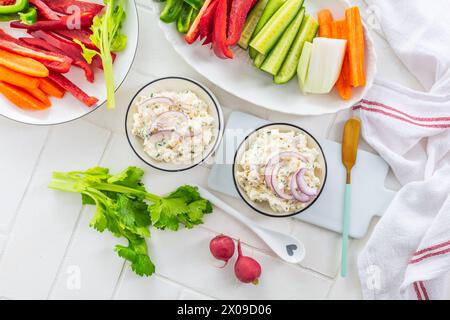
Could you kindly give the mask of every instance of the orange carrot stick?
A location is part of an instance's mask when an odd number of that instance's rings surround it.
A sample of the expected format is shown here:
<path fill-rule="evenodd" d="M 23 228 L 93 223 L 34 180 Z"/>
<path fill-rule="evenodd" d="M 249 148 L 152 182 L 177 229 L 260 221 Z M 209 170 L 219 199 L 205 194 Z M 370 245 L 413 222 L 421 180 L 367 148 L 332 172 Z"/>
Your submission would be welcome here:
<path fill-rule="evenodd" d="M 364 58 L 365 50 L 364 32 L 359 10 L 358 7 L 352 7 L 346 10 L 346 18 L 348 34 L 348 48 L 349 52 L 350 74 L 350 84 L 354 87 L 364 86 L 366 82 Z"/>
<path fill-rule="evenodd" d="M 348 45 L 345 55 L 343 64 L 339 78 L 336 84 L 336 87 L 342 99 L 347 100 L 351 99 L 352 92 L 352 88 L 350 82 L 350 69 L 348 51 Z M 341 20 L 337 21 L 333 21 L 331 25 L 332 37 L 336 39 L 342 39 L 347 40 L 348 38 L 347 25 L 345 20 Z"/>
<path fill-rule="evenodd" d="M 11 102 L 18 107 L 23 109 L 32 110 L 40 110 L 48 108 L 43 103 L 22 89 L 13 85 L 0 81 L 0 92 Z"/>
<path fill-rule="evenodd" d="M 30 76 L 37 77 L 48 77 L 48 70 L 42 63 L 31 58 L 25 57 L 0 49 L 0 65 L 1 65 L 17 72 L 25 74 Z"/>
<path fill-rule="evenodd" d="M 51 96 L 58 98 L 62 98 L 65 94 L 65 90 L 57 84 L 47 78 L 42 78 L 41 80 L 40 78 L 40 83 L 39 88 L 48 95 Z"/>
<path fill-rule="evenodd" d="M 0 81 L 3 81 L 23 88 L 30 89 L 35 89 L 39 87 L 40 81 L 39 79 L 25 75 L 26 74 L 19 73 L 13 70 L 11 70 L 0 65 Z"/>
<path fill-rule="evenodd" d="M 318 12 L 319 33 L 319 37 L 323 37 L 330 38 L 332 37 L 331 28 L 331 23 L 333 20 L 332 14 L 329 9 L 324 9 Z"/>
<path fill-rule="evenodd" d="M 52 104 L 49 98 L 45 92 L 38 88 L 34 89 L 25 89 L 28 93 L 43 103 L 46 107 L 50 107 Z"/>

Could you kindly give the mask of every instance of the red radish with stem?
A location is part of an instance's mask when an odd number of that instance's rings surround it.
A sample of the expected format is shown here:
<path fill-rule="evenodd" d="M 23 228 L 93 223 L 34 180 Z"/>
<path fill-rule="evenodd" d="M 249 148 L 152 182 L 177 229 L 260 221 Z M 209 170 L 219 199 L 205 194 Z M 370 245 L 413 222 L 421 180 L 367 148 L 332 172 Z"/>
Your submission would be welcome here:
<path fill-rule="evenodd" d="M 224 235 L 220 235 L 213 238 L 210 242 L 210 250 L 212 255 L 217 259 L 224 261 L 226 263 L 221 267 L 223 268 L 226 266 L 230 258 L 234 255 L 235 247 L 234 240 L 229 237 Z"/>
<path fill-rule="evenodd" d="M 259 281 L 259 277 L 261 276 L 261 267 L 259 263 L 251 257 L 245 256 L 242 253 L 240 239 L 238 242 L 238 258 L 235 264 L 234 268 L 236 277 L 243 283 L 252 283 L 257 285 Z"/>

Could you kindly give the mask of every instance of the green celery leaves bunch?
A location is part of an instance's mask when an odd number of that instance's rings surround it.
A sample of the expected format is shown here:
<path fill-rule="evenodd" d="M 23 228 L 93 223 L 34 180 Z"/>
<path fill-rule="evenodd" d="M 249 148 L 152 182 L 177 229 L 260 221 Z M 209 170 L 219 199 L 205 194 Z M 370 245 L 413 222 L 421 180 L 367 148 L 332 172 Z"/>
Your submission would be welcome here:
<path fill-rule="evenodd" d="M 101 232 L 108 230 L 117 237 L 125 237 L 128 241 L 128 246 L 115 245 L 115 250 L 119 256 L 129 261 L 134 272 L 141 276 L 149 276 L 154 273 L 155 267 L 148 254 L 145 238 L 150 236 L 149 225 L 161 229 L 178 230 L 180 224 L 189 228 L 202 223 L 204 214 L 212 213 L 212 207 L 209 201 L 201 198 L 197 188 L 187 185 L 180 187 L 173 192 L 163 197 L 147 192 L 142 180 L 145 171 L 136 167 L 130 167 L 115 175 L 111 175 L 108 168 L 95 167 L 85 171 L 54 172 L 49 188 L 82 194 L 82 204 L 96 205 L 96 212 L 89 225 Z"/>

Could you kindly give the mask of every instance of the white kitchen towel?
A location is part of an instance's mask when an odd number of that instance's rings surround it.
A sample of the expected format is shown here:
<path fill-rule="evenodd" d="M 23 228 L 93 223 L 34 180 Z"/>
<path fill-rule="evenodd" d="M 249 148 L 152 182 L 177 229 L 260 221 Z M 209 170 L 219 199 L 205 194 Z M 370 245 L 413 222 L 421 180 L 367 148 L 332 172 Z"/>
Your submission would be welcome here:
<path fill-rule="evenodd" d="M 450 9 L 450 0 L 432 0 L 428 1 L 418 0 L 364 0 L 368 4 L 367 14 L 375 14 L 385 37 L 387 41 L 412 74 L 419 80 L 426 90 L 438 94 L 448 94 L 450 90 L 450 20 L 448 16 Z"/>
<path fill-rule="evenodd" d="M 388 83 L 377 81 L 366 97 L 352 109 L 358 110 L 362 123 L 362 136 L 390 165 L 394 173 L 403 186 L 394 199 L 376 227 L 367 245 L 359 256 L 358 265 L 364 297 L 368 299 L 440 299 L 446 297 L 445 288 L 449 286 L 446 277 L 450 269 L 450 96 L 416 92 Z"/>

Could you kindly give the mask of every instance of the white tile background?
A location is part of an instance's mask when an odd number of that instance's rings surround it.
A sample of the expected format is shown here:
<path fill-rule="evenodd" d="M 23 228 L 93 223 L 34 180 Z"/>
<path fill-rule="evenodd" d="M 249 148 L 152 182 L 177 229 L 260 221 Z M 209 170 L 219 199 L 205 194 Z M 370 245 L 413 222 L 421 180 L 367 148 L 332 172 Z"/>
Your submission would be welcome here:
<path fill-rule="evenodd" d="M 150 186 L 157 184 L 159 193 L 165 193 L 184 183 L 205 185 L 209 171 L 207 166 L 197 167 L 187 174 L 172 174 L 162 173 L 145 166 L 131 151 L 124 134 L 124 113 L 131 98 L 139 88 L 151 80 L 161 76 L 176 75 L 192 77 L 206 84 L 216 95 L 228 114 L 232 110 L 240 110 L 274 121 L 289 121 L 304 127 L 314 135 L 339 141 L 343 122 L 348 118 L 350 112 L 316 117 L 301 117 L 270 112 L 232 96 L 200 76 L 176 54 L 157 27 L 157 21 L 146 11 L 145 0 L 138 0 L 141 32 L 137 57 L 128 78 L 118 92 L 118 109 L 110 112 L 103 107 L 81 120 L 57 127 L 31 127 L 0 118 L 0 191 L 2 207 L 0 214 L 0 297 L 11 299 L 222 299 L 230 298 L 245 299 L 318 299 L 331 298 L 344 299 L 361 298 L 360 287 L 355 268 L 356 257 L 367 239 L 350 242 L 350 277 L 344 280 L 338 277 L 340 246 L 340 235 L 293 219 L 273 219 L 257 216 L 238 200 L 219 195 L 244 214 L 271 228 L 293 234 L 306 244 L 308 255 L 300 265 L 289 265 L 280 260 L 256 237 L 244 227 L 217 209 L 205 219 L 205 224 L 195 229 L 175 232 L 152 230 L 152 238 L 148 241 L 150 254 L 157 267 L 156 274 L 150 278 L 138 278 L 125 262 L 113 252 L 113 246 L 123 241 L 108 234 L 101 234 L 88 227 L 93 208 L 81 206 L 79 196 L 50 190 L 46 187 L 52 171 L 88 168 L 99 164 L 117 171 L 129 165 L 137 165 L 146 169 L 145 182 Z M 243 250 L 261 263 L 264 272 L 259 286 L 238 284 L 233 275 L 232 262 L 226 269 L 218 269 L 216 261 L 211 258 L 208 247 L 209 240 L 221 232 L 243 241 Z M 388 77 L 413 88 L 421 88 L 394 55 L 385 41 L 374 33 L 379 60 L 379 78 Z M 72 286 L 73 275 L 80 273 L 80 286 Z M 364 6 L 361 1 L 352 1 Z"/>

